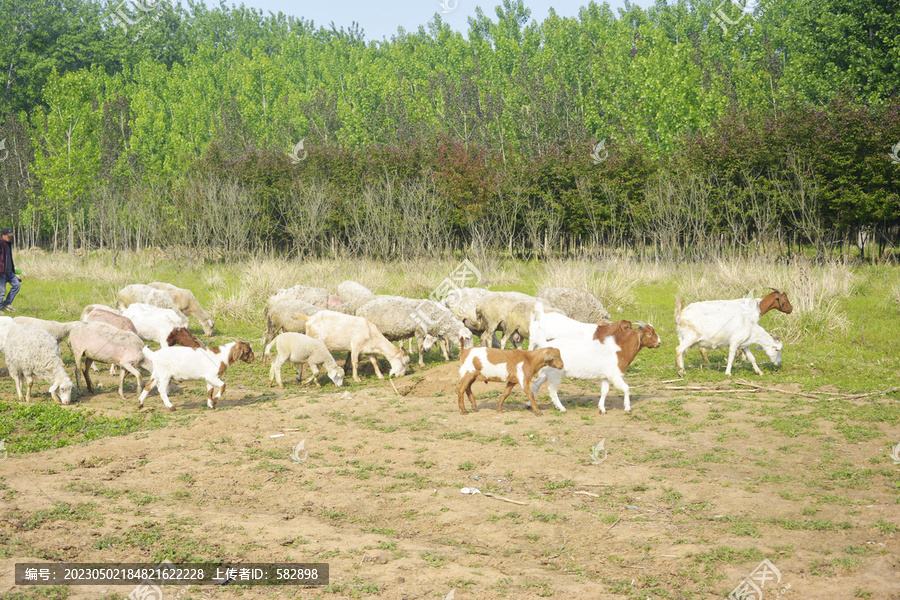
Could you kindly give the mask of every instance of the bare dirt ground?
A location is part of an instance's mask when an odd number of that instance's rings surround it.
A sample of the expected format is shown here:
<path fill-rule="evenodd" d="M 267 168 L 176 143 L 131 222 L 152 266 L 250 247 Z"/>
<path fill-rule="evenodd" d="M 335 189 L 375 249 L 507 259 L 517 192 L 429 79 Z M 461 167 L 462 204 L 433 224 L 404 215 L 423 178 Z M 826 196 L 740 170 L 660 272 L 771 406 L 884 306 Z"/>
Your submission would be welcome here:
<path fill-rule="evenodd" d="M 35 591 L 13 585 L 13 565 L 26 561 L 117 562 L 201 561 L 318 562 L 330 564 L 330 586 L 313 588 L 221 586 L 164 589 L 164 598 L 377 597 L 389 599 L 454 598 L 724 598 L 766 558 L 779 570 L 781 580 L 766 582 L 762 598 L 900 598 L 900 534 L 889 526 L 900 522 L 895 466 L 886 458 L 885 441 L 896 437 L 897 423 L 876 424 L 887 437 L 852 443 L 834 430 L 838 423 L 817 418 L 815 431 L 790 436 L 769 425 L 783 407 L 808 402 L 787 392 L 753 393 L 723 382 L 723 391 L 669 390 L 663 382 L 647 382 L 632 391 L 633 415 L 623 413 L 621 396 L 613 391 L 604 416 L 596 411 L 599 384 L 563 384 L 568 413 L 558 414 L 543 395 L 541 418 L 525 410 L 523 393 L 516 389 L 500 415 L 495 410 L 501 384 L 475 384 L 480 410 L 461 416 L 456 405 L 456 363 L 411 374 L 392 385 L 367 376 L 364 384 L 337 389 L 329 383 L 320 390 L 299 386 L 285 367 L 286 390 L 269 389 L 250 371 L 229 372 L 229 392 L 216 410 L 207 409 L 199 386 L 188 384 L 172 397 L 181 418 L 167 427 L 35 454 L 12 455 L 0 465 L 0 538 L 8 549 L 0 557 L 0 597 Z M 112 379 L 103 375 L 104 392 L 82 397 L 77 406 L 110 415 L 135 414 L 135 392 L 124 402 L 117 397 Z M 72 586 L 69 598 L 128 597 L 128 587 Z M 603 439 L 605 448 L 594 465 L 588 451 Z M 148 401 L 149 410 L 164 409 L 155 393 Z M 464 486 L 492 494 L 464 495 Z M 305 452 L 290 454 L 305 439 Z"/>

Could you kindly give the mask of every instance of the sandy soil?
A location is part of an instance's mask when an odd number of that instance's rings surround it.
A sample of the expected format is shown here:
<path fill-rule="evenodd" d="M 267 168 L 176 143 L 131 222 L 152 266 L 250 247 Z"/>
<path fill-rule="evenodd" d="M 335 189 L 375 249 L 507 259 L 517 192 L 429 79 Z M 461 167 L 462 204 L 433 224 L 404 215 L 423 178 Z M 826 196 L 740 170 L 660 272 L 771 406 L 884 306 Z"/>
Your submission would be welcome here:
<path fill-rule="evenodd" d="M 215 411 L 207 408 L 197 385 L 189 384 L 172 396 L 181 424 L 36 454 L 10 455 L 0 466 L 0 550 L 0 595 L 28 590 L 13 585 L 13 565 L 31 560 L 150 562 L 165 558 L 268 562 L 328 562 L 331 575 L 329 588 L 166 587 L 164 598 L 375 597 L 390 599 L 454 598 L 723 598 L 767 557 L 780 572 L 781 583 L 768 582 L 762 598 L 877 598 L 900 599 L 900 535 L 871 527 L 879 518 L 900 524 L 898 494 L 876 476 L 863 485 L 828 484 L 818 467 L 824 443 L 839 453 L 838 462 L 868 467 L 871 457 L 884 455 L 884 438 L 848 445 L 822 421 L 819 435 L 789 438 L 762 424 L 761 408 L 774 409 L 793 399 L 790 393 L 701 393 L 666 389 L 662 382 L 644 383 L 632 394 L 633 415 L 624 414 L 620 394 L 609 396 L 606 416 L 597 413 L 597 383 L 563 385 L 569 411 L 560 415 L 542 396 L 543 417 L 524 410 L 524 396 L 517 389 L 500 414 L 495 411 L 500 385 L 475 384 L 481 409 L 462 416 L 456 407 L 456 364 L 445 364 L 398 379 L 395 389 L 368 374 L 363 385 L 316 390 L 299 386 L 285 368 L 286 390 L 268 389 L 253 372 L 234 368 L 226 397 Z M 106 388 L 76 405 L 110 415 L 134 414 L 137 399 L 119 400 L 111 378 L 100 376 Z M 69 587 L 71 598 L 127 597 L 131 588 Z M 83 508 L 85 517 L 34 518 L 59 505 Z M 606 460 L 593 465 L 588 449 L 605 439 Z M 786 520 L 825 523 L 819 528 L 792 529 Z M 897 424 L 878 424 L 893 440 Z M 154 393 L 145 410 L 163 409 Z M 292 449 L 304 439 L 305 450 L 292 459 Z M 494 495 L 460 493 L 469 486 Z"/>

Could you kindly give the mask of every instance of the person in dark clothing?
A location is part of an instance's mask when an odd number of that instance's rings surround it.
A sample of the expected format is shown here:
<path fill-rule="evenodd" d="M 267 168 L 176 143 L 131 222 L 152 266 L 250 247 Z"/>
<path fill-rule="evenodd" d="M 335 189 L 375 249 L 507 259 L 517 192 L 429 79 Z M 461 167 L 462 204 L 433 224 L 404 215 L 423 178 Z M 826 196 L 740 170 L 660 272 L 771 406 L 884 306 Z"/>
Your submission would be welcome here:
<path fill-rule="evenodd" d="M 0 302 L 0 311 L 13 311 L 14 309 L 11 305 L 20 288 L 20 281 L 18 276 L 18 272 L 15 268 L 13 260 L 11 244 L 13 237 L 13 233 L 10 228 L 4 227 L 0 232 L 0 286 L 0 297 L 4 296 Z M 8 295 L 6 292 L 7 283 L 11 286 Z"/>

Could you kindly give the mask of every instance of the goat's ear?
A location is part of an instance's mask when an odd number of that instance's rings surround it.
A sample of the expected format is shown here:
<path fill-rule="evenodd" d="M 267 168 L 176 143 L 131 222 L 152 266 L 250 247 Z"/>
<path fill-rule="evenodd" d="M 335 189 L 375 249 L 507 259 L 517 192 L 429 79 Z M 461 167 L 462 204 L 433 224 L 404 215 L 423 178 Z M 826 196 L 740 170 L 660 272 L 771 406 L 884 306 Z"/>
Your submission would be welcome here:
<path fill-rule="evenodd" d="M 779 341 L 781 341 L 781 337 L 775 334 L 771 334 L 771 336 L 774 340 Z"/>
<path fill-rule="evenodd" d="M 622 320 L 620 326 L 623 331 L 633 328 L 633 323 L 627 320 Z"/>

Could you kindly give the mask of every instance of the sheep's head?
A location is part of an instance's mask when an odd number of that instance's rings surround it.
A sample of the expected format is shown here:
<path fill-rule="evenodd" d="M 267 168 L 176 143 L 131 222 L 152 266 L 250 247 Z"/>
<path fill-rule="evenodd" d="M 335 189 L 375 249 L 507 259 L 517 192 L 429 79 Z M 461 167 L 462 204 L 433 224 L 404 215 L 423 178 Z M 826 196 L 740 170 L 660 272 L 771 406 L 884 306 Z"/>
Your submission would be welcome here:
<path fill-rule="evenodd" d="M 61 383 L 54 384 L 49 390 L 52 398 L 58 400 L 61 404 L 66 405 L 70 404 L 71 400 L 71 395 L 73 387 L 73 383 L 68 378 Z"/>
<path fill-rule="evenodd" d="M 341 368 L 336 366 L 333 370 L 329 370 L 328 373 L 329 378 L 331 379 L 335 386 L 340 387 L 343 385 L 343 381 L 344 373 Z"/>

